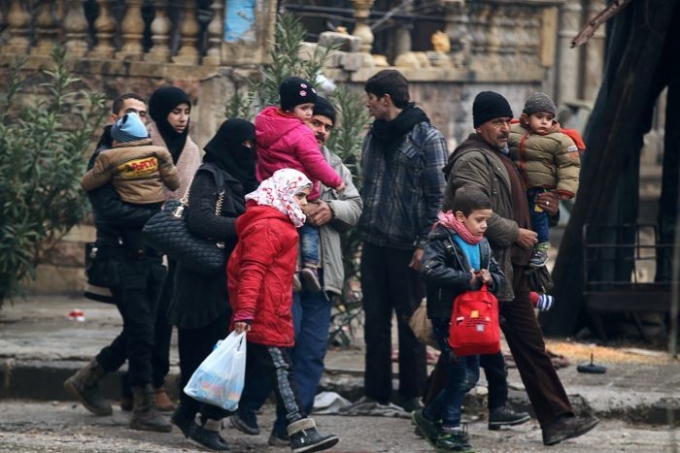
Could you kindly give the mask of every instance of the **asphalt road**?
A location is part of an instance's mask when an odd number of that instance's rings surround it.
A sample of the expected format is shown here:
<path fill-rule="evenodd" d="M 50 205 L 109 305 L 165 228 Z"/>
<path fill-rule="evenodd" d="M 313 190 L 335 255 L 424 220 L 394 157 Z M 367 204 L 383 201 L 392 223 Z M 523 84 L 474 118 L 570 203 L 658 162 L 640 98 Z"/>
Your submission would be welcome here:
<path fill-rule="evenodd" d="M 170 434 L 148 433 L 127 429 L 129 415 L 116 410 L 112 417 L 94 417 L 80 406 L 73 403 L 57 402 L 53 403 L 4 400 L 0 402 L 0 451 L 16 453 L 141 453 L 172 453 L 198 451 L 187 442 L 176 427 Z M 585 436 L 551 447 L 543 447 L 537 424 L 533 421 L 515 428 L 496 432 L 488 431 L 483 420 L 469 423 L 472 445 L 480 452 L 548 452 L 552 453 L 593 452 L 601 453 L 626 452 L 674 452 L 679 450 L 680 441 L 670 438 L 673 434 L 680 439 L 680 431 L 672 432 L 663 427 L 635 426 L 619 421 L 604 421 L 592 432 Z M 316 416 L 320 430 L 337 433 L 342 441 L 330 452 L 401 452 L 406 453 L 433 452 L 426 442 L 415 435 L 410 420 L 404 419 L 373 417 Z M 273 415 L 271 406 L 266 406 L 259 419 L 264 432 L 258 436 L 246 436 L 227 425 L 222 432 L 235 452 L 286 452 L 291 450 L 268 447 L 266 442 Z"/>

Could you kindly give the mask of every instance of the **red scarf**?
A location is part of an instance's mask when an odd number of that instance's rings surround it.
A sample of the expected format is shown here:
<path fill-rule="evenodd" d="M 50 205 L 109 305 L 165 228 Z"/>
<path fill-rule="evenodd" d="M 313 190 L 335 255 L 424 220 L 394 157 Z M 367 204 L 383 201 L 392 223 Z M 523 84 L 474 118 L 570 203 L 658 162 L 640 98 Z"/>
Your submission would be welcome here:
<path fill-rule="evenodd" d="M 472 235 L 465 225 L 458 221 L 452 211 L 450 210 L 446 212 L 439 211 L 438 216 L 438 221 L 435 225 L 439 224 L 446 228 L 454 231 L 467 243 L 471 245 L 479 244 L 483 238 L 483 236 L 476 236 Z"/>

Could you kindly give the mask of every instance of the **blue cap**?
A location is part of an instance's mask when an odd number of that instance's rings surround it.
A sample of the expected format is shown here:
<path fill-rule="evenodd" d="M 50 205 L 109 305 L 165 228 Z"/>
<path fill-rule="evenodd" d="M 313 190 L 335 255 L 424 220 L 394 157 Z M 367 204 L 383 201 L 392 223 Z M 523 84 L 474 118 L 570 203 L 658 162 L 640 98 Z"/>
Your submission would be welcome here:
<path fill-rule="evenodd" d="M 115 122 L 111 129 L 111 136 L 116 142 L 123 143 L 132 142 L 150 138 L 146 127 L 139 117 L 136 112 L 130 112 Z"/>

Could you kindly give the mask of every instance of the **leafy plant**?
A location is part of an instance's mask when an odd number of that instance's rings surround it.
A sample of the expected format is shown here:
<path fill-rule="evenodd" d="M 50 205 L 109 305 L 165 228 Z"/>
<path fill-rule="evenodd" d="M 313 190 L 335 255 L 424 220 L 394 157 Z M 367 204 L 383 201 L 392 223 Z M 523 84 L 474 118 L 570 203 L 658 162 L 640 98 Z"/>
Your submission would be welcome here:
<path fill-rule="evenodd" d="M 78 91 L 72 87 L 80 81 L 72 75 L 65 62 L 65 49 L 56 46 L 52 52 L 53 68 L 41 70 L 38 76 L 47 80 L 38 85 L 42 92 L 37 101 L 21 102 L 20 98 L 28 80 L 25 74 L 26 60 L 17 60 L 9 78 L 7 89 L 0 96 L 0 229 L 0 309 L 4 301 L 21 293 L 21 281 L 27 277 L 34 279 L 36 267 L 45 251 L 54 246 L 68 231 L 82 220 L 88 209 L 79 182 L 85 167 L 84 153 L 90 144 L 94 132 L 102 123 L 106 112 L 104 94 Z"/>

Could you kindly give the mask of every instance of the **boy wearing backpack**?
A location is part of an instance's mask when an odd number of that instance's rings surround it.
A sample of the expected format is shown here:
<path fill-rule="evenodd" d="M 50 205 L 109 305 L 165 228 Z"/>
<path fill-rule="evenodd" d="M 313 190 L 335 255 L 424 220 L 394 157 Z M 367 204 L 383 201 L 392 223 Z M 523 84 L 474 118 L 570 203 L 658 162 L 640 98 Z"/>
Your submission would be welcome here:
<path fill-rule="evenodd" d="M 562 201 L 575 197 L 579 183 L 580 160 L 579 149 L 570 136 L 563 132 L 558 122 L 554 120 L 556 108 L 550 97 L 543 93 L 536 92 L 527 99 L 518 123 L 511 125 L 508 143 L 512 158 L 518 167 L 526 187 L 531 216 L 532 228 L 538 235 L 538 242 L 534 247 L 534 251 L 528 265 L 539 268 L 547 263 L 549 246 L 549 215 L 535 203 L 536 196 L 547 191 L 554 191 Z"/>
<path fill-rule="evenodd" d="M 441 349 L 440 359 L 447 362 L 447 377 L 445 386 L 436 397 L 429 402 L 424 409 L 413 412 L 413 421 L 424 436 L 438 451 L 449 451 L 473 453 L 474 449 L 469 445 L 467 433 L 461 424 L 461 413 L 464 394 L 476 385 L 479 375 L 479 355 L 456 357 L 449 346 L 449 327 L 456 297 L 466 291 L 477 291 L 485 284 L 492 293 L 502 285 L 505 278 L 493 256 L 488 240 L 484 237 L 488 218 L 492 215 L 491 202 L 485 194 L 478 189 L 462 188 L 456 191 L 451 211 L 440 213 L 425 245 L 421 275 L 427 285 L 427 315 L 432 321 L 434 334 Z"/>

